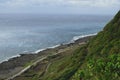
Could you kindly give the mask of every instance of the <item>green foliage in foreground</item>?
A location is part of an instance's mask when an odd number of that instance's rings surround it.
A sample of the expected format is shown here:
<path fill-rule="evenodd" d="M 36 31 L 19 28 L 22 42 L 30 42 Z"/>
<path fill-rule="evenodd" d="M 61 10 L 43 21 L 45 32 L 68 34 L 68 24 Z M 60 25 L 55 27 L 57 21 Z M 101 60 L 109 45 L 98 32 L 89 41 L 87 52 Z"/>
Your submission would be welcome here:
<path fill-rule="evenodd" d="M 115 54 L 111 55 L 106 58 L 101 58 L 96 60 L 92 59 L 91 59 L 87 62 L 87 66 L 85 68 L 81 69 L 78 70 L 73 77 L 73 79 L 71 80 L 83 80 L 81 79 L 86 80 L 120 80 L 120 54 Z"/>

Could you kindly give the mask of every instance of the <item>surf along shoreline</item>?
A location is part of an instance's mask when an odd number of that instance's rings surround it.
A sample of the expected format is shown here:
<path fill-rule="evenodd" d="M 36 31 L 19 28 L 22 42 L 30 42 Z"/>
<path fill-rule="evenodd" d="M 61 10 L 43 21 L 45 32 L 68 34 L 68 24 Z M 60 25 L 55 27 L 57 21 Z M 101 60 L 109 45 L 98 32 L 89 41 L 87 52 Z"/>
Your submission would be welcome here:
<path fill-rule="evenodd" d="M 28 54 L 21 54 L 18 56 L 11 58 L 7 61 L 5 61 L 1 63 L 0 64 L 0 80 L 2 79 L 6 79 L 16 74 L 17 74 L 24 69 L 30 65 L 31 65 L 38 60 L 39 60 L 45 57 L 52 55 L 54 55 L 55 52 L 56 54 L 59 50 L 63 50 L 68 47 L 73 46 L 73 47 L 77 45 L 85 44 L 89 39 L 96 35 L 96 32 L 95 34 L 91 34 L 82 36 L 77 36 L 73 38 L 73 40 L 68 43 L 64 44 L 57 45 L 53 47 L 49 47 L 45 49 L 41 49 L 32 53 Z"/>

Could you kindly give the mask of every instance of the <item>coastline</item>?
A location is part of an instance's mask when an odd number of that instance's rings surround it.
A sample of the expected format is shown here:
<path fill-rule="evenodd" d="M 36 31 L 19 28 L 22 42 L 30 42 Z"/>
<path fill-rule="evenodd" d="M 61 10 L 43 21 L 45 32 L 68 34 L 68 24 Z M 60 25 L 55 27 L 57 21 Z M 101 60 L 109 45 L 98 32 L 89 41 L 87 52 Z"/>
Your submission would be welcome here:
<path fill-rule="evenodd" d="M 36 52 L 31 52 L 34 53 L 38 54 L 38 53 L 47 49 L 52 49 L 58 47 L 62 45 L 66 45 L 69 44 L 74 43 L 80 39 L 83 38 L 91 36 L 94 36 L 98 34 L 96 33 L 92 33 L 94 34 L 83 35 L 79 36 L 75 36 L 71 39 L 73 40 L 71 40 L 67 43 L 58 44 L 53 46 L 41 49 L 34 51 Z"/>
<path fill-rule="evenodd" d="M 78 36 L 74 36 L 72 39 L 71 41 L 70 39 L 70 41 L 66 43 L 62 43 L 62 45 L 70 44 L 71 43 L 75 43 L 75 41 L 79 40 L 79 39 L 91 36 L 93 36 L 97 35 L 97 33 L 93 33 L 93 34 L 82 35 Z M 28 52 L 27 53 L 31 54 L 38 54 L 38 53 L 47 49 L 51 49 L 61 46 L 61 44 L 59 44 L 49 47 L 41 49 L 39 49 L 33 52 Z M 26 52 L 24 52 L 22 53 L 17 55 L 14 55 L 5 59 L 5 60 L 0 61 L 0 64 L 4 62 L 8 61 L 13 58 L 20 57 L 21 55 L 22 54 L 26 54 L 26 53 Z"/>
<path fill-rule="evenodd" d="M 96 35 L 94 34 L 89 34 L 91 35 L 87 35 L 83 37 L 82 35 L 80 38 L 80 35 L 78 39 L 74 40 L 71 42 L 63 44 L 59 44 L 54 46 L 43 49 L 38 50 L 29 54 L 19 54 L 19 56 L 16 56 L 15 58 L 15 56 L 9 59 L 8 60 L 1 63 L 0 64 L 0 79 L 1 77 L 3 78 L 7 78 L 13 75 L 14 74 L 16 74 L 22 70 L 23 70 L 26 64 L 27 63 L 34 62 L 44 57 L 52 55 L 60 50 L 62 50 L 68 47 L 74 46 L 75 45 L 79 45 L 84 44 L 92 37 Z"/>

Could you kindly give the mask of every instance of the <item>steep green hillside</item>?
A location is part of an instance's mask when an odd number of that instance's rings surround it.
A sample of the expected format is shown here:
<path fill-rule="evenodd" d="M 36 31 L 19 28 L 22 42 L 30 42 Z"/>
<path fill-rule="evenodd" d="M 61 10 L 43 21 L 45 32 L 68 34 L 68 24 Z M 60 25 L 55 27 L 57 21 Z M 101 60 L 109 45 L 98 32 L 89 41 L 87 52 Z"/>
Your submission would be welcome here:
<path fill-rule="evenodd" d="M 70 60 L 68 60 L 72 62 L 63 70 L 61 75 L 58 75 L 58 76 L 51 79 L 50 78 L 47 80 L 120 80 L 120 11 L 119 11 L 116 16 L 115 16 L 113 20 L 112 20 L 107 24 L 103 30 L 104 31 L 99 32 L 97 36 L 96 36 L 85 45 L 80 48 L 79 49 L 75 51 L 74 55 L 72 55 Z"/>
<path fill-rule="evenodd" d="M 45 70 L 41 69 L 39 69 L 44 71 L 43 72 L 41 75 L 40 71 L 35 71 L 34 68 L 28 71 L 14 79 L 15 80 L 120 80 L 120 10 L 115 17 L 107 24 L 103 30 L 103 31 L 100 32 L 86 44 L 82 44 L 81 46 L 74 48 L 69 48 L 72 50 L 67 50 L 67 51 L 61 54 L 54 58 L 53 59 L 51 55 L 51 59 L 43 62 L 47 63 L 47 66 Z M 33 67 L 37 67 L 39 66 L 35 66 Z M 34 71 L 34 75 L 33 73 Z"/>
<path fill-rule="evenodd" d="M 86 50 L 88 51 L 88 55 L 86 56 L 86 60 L 84 64 L 81 65 L 83 66 L 80 66 L 78 71 L 73 75 L 71 79 L 74 80 L 120 80 L 120 11 L 119 11 L 116 16 L 115 16 L 113 20 L 112 20 L 107 24 L 103 30 L 104 31 L 99 32 L 97 36 L 92 39 L 88 44 Z"/>

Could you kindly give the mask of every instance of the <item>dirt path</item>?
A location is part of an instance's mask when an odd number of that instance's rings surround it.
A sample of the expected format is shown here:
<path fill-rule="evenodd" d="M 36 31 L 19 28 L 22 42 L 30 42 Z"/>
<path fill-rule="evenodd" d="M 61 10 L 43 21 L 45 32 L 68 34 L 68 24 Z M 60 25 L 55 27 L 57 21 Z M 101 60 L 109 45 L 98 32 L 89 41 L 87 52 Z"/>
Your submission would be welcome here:
<path fill-rule="evenodd" d="M 47 58 L 49 56 L 45 56 L 47 57 L 44 57 L 38 60 L 31 65 L 28 66 L 22 70 L 18 73 L 7 79 L 5 80 L 11 80 L 20 75 L 26 71 L 31 68 L 31 66 L 35 65 L 41 61 Z M 60 50 L 56 53 L 52 55 L 56 55 L 63 52 L 67 50 L 68 49 L 62 49 L 64 50 Z M 45 70 L 45 72 L 46 72 L 50 64 L 49 64 Z"/>
<path fill-rule="evenodd" d="M 30 69 L 31 66 L 35 65 L 39 62 L 47 58 L 47 57 L 48 56 L 44 57 L 38 60 L 31 65 L 28 66 L 22 70 L 18 73 L 7 79 L 5 80 L 11 80 L 20 75 L 29 69 Z"/>

